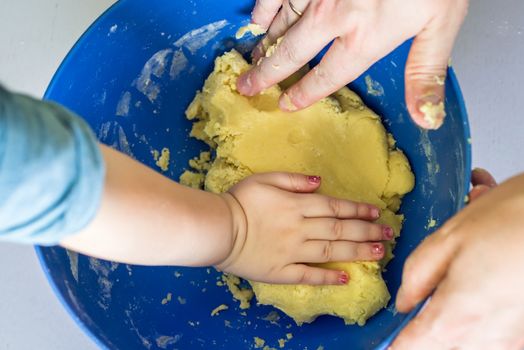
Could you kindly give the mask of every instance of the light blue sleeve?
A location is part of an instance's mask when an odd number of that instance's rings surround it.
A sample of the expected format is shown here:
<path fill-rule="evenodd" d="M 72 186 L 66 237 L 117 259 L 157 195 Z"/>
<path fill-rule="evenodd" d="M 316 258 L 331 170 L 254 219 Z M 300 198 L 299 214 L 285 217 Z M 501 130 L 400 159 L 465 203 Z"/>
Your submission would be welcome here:
<path fill-rule="evenodd" d="M 25 96 L 10 93 L 0 86 L 0 240 L 43 245 L 57 244 L 61 239 L 85 227 L 94 216 L 99 206 L 104 183 L 105 171 L 103 160 L 95 137 L 85 122 L 73 113 L 53 103 L 39 101 Z"/>

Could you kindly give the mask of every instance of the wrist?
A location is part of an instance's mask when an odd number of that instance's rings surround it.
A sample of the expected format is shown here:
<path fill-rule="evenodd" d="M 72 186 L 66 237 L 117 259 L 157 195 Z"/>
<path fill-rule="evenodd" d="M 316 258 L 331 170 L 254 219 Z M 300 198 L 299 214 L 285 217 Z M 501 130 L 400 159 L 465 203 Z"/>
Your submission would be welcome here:
<path fill-rule="evenodd" d="M 216 263 L 213 265 L 218 269 L 224 271 L 236 260 L 242 249 L 246 240 L 247 228 L 247 218 L 244 210 L 238 199 L 232 194 L 228 192 L 219 195 L 226 205 L 229 211 L 229 221 L 230 223 L 228 233 L 228 246 L 227 253 Z"/>

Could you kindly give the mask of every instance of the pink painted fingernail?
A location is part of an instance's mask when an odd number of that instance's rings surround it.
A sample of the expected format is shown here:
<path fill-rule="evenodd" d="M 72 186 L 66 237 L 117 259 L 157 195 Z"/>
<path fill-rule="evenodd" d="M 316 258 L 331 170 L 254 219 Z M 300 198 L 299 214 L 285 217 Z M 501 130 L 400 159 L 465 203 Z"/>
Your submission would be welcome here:
<path fill-rule="evenodd" d="M 380 212 L 378 208 L 374 207 L 370 207 L 371 209 L 370 208 L 371 216 L 372 218 L 377 219 L 380 217 Z"/>
<path fill-rule="evenodd" d="M 394 236 L 394 232 L 392 228 L 387 226 L 383 226 L 383 234 L 384 236 L 387 240 L 391 240 Z"/>
<path fill-rule="evenodd" d="M 372 253 L 376 255 L 382 255 L 384 252 L 384 248 L 383 244 L 379 243 L 373 243 L 371 246 Z"/>
<path fill-rule="evenodd" d="M 321 181 L 321 177 L 319 176 L 308 176 L 307 179 L 308 177 L 308 182 L 311 184 L 315 184 L 315 185 L 320 183 Z"/>
<path fill-rule="evenodd" d="M 339 276 L 338 280 L 340 284 L 347 284 L 349 279 L 349 278 L 348 274 L 344 271 L 341 271 L 339 274 Z"/>

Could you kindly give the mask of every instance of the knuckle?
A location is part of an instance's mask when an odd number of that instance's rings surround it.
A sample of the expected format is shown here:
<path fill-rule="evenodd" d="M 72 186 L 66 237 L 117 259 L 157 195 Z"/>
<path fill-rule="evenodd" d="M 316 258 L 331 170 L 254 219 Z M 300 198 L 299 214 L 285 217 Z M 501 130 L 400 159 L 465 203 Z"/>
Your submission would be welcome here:
<path fill-rule="evenodd" d="M 434 85 L 438 84 L 437 77 L 440 81 L 440 79 L 445 79 L 447 72 L 447 62 L 443 62 L 434 64 L 430 64 L 418 62 L 413 62 L 406 65 L 405 71 L 405 75 L 406 81 L 416 81 L 429 84 L 430 85 Z"/>
<path fill-rule="evenodd" d="M 321 258 L 323 262 L 327 262 L 331 261 L 333 252 L 333 245 L 331 241 L 326 241 L 324 244 L 322 251 L 322 255 Z"/>
<path fill-rule="evenodd" d="M 301 63 L 298 55 L 298 51 L 295 45 L 293 44 L 288 40 L 283 40 L 281 44 L 280 46 L 279 44 L 279 51 L 280 55 L 283 60 L 283 62 L 288 62 L 289 65 L 296 66 L 301 65 Z"/>
<path fill-rule="evenodd" d="M 296 175 L 292 173 L 287 173 L 289 183 L 291 188 L 292 188 L 296 191 L 298 191 L 301 189 L 300 182 L 298 180 Z"/>
<path fill-rule="evenodd" d="M 308 105 L 310 100 L 310 97 L 308 93 L 304 88 L 303 84 L 300 82 L 290 88 L 286 93 L 289 98 L 291 103 L 295 106 L 298 107 L 302 107 Z"/>
<path fill-rule="evenodd" d="M 331 230 L 331 234 L 332 240 L 336 241 L 341 240 L 343 236 L 343 232 L 344 228 L 343 225 L 343 221 L 334 219 L 332 225 Z"/>
<path fill-rule="evenodd" d="M 312 279 L 312 274 L 310 269 L 308 268 L 304 268 L 301 272 L 300 276 L 298 280 L 298 284 L 310 284 L 313 278 Z"/>
<path fill-rule="evenodd" d="M 350 54 L 353 57 L 361 64 L 369 65 L 373 62 L 377 61 L 379 57 L 379 52 L 378 47 L 374 44 L 375 42 L 374 40 L 370 40 L 367 30 L 370 28 L 364 27 L 365 28 L 360 28 L 354 31 L 353 35 L 350 36 L 344 40 L 344 50 Z M 346 71 L 350 69 L 349 64 L 346 68 Z"/>
<path fill-rule="evenodd" d="M 317 66 L 313 68 L 313 73 L 318 83 L 330 89 L 335 88 L 333 87 L 338 87 L 338 83 L 335 79 L 335 77 L 333 73 L 325 68 L 320 66 Z"/>
<path fill-rule="evenodd" d="M 268 74 L 264 74 L 263 69 L 259 68 L 264 65 L 265 58 L 261 58 L 259 62 L 260 62 L 260 65 L 255 68 L 249 76 L 248 76 L 250 80 L 249 84 L 257 91 L 263 90 L 271 85 L 267 78 Z"/>
<path fill-rule="evenodd" d="M 328 203 L 332 216 L 337 217 L 339 217 L 341 213 L 341 207 L 342 205 L 340 200 L 335 198 L 330 198 L 328 201 Z"/>

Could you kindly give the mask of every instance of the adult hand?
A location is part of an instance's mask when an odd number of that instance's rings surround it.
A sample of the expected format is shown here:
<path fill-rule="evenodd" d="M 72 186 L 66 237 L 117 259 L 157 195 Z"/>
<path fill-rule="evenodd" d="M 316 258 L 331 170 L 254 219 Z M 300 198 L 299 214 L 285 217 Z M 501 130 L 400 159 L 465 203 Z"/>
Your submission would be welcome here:
<path fill-rule="evenodd" d="M 474 186 L 470 195 L 472 203 L 423 242 L 407 260 L 404 269 L 402 284 L 397 297 L 396 305 L 399 312 L 407 312 L 434 291 L 433 295 L 421 313 L 416 316 L 400 334 L 392 345 L 393 350 L 426 349 L 512 349 L 519 350 L 524 347 L 524 304 L 521 299 L 524 292 L 524 257 L 522 250 L 524 243 L 524 174 L 514 178 L 489 191 L 486 190 L 495 186 L 495 180 L 485 170 L 474 170 L 472 181 Z"/>
<path fill-rule="evenodd" d="M 384 247 L 381 241 L 393 239 L 393 229 L 370 221 L 379 218 L 379 211 L 375 206 L 337 199 L 313 193 L 320 185 L 320 177 L 283 173 L 255 174 L 234 186 L 224 197 L 230 205 L 233 214 L 235 235 L 234 244 L 228 257 L 216 266 L 220 269 L 247 279 L 270 283 L 315 284 L 344 284 L 348 282 L 347 272 L 331 270 L 310 266 L 304 263 L 323 263 L 333 261 L 366 261 L 380 260 L 384 254 Z"/>
<path fill-rule="evenodd" d="M 292 8 L 289 0 L 257 0 L 251 21 L 268 29 L 267 36 L 253 52 L 254 60 L 262 58 L 254 68 L 239 78 L 237 86 L 242 94 L 252 96 L 283 80 L 306 64 L 329 43 L 334 42 L 319 64 L 283 94 L 280 101 L 280 108 L 290 111 L 301 109 L 336 91 L 359 76 L 374 63 L 411 37 L 415 37 L 408 59 L 405 72 L 406 98 L 407 107 L 414 121 L 423 128 L 438 128 L 444 120 L 444 84 L 450 55 L 454 41 L 467 11 L 468 0 L 291 0 L 294 9 L 303 15 L 299 16 Z M 282 38 L 271 57 L 262 57 L 269 46 L 276 43 L 278 38 Z"/>

